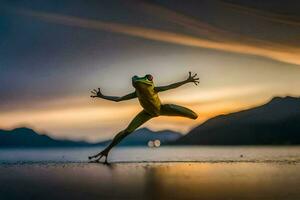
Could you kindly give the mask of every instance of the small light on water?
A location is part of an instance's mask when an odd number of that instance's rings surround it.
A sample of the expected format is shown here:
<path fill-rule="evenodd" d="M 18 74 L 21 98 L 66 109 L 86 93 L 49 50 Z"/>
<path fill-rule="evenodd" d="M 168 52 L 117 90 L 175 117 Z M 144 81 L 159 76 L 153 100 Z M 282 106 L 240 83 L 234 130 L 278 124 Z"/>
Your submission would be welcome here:
<path fill-rule="evenodd" d="M 157 139 L 153 141 L 151 139 L 148 143 L 148 147 L 152 148 L 155 147 L 157 148 L 160 147 L 161 143 L 159 139 L 158 141 Z"/>
<path fill-rule="evenodd" d="M 160 147 L 161 143 L 160 140 L 155 140 L 154 143 L 155 148 L 156 147 Z"/>
<path fill-rule="evenodd" d="M 154 143 L 151 139 L 148 143 L 148 147 L 153 148 L 154 147 Z"/>

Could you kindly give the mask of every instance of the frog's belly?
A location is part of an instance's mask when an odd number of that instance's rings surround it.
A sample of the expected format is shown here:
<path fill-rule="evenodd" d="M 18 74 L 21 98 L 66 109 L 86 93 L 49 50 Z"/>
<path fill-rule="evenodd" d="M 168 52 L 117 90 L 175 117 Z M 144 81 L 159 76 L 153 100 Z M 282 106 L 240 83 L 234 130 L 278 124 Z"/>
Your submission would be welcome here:
<path fill-rule="evenodd" d="M 153 97 L 143 98 L 139 98 L 139 101 L 141 105 L 144 109 L 147 112 L 152 115 L 157 116 L 159 115 L 160 111 L 161 103 L 159 98 L 155 96 Z"/>

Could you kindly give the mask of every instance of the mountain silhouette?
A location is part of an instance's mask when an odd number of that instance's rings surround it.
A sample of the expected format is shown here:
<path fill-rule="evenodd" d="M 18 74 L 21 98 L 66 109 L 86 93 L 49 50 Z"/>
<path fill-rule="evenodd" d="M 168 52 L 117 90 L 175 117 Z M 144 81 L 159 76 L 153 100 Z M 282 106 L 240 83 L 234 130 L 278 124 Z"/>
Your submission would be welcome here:
<path fill-rule="evenodd" d="M 0 130 L 0 148 L 15 148 L 38 147 L 83 147 L 98 146 L 107 145 L 111 140 L 107 140 L 102 142 L 94 143 L 90 143 L 83 141 L 76 141 L 66 140 L 54 139 L 46 135 L 38 133 L 33 130 L 28 128 L 22 127 L 23 128 L 18 128 L 11 130 Z M 173 141 L 179 138 L 182 134 L 175 132 L 166 130 L 164 131 L 157 131 L 159 132 L 152 131 L 146 128 L 141 128 L 132 133 L 132 134 L 123 140 L 120 144 L 122 146 L 146 146 L 149 140 L 153 140 L 157 139 L 163 142 L 168 142 Z"/>
<path fill-rule="evenodd" d="M 148 141 L 153 140 L 160 140 L 161 143 L 165 143 L 172 142 L 176 140 L 182 136 L 181 133 L 176 132 L 168 130 L 157 131 L 157 132 L 151 130 L 147 128 L 141 128 L 135 131 L 120 142 L 119 146 L 146 146 L 148 145 Z M 107 140 L 109 141 L 105 141 L 106 145 L 107 144 L 112 140 Z"/>
<path fill-rule="evenodd" d="M 197 145 L 268 145 L 291 144 L 300 144 L 300 98 L 286 96 L 288 97 L 275 97 L 269 102 L 261 106 L 238 112 L 225 115 L 221 115 L 208 120 L 207 121 L 191 130 L 188 134 L 180 138 L 172 144 Z"/>
<path fill-rule="evenodd" d="M 23 128 L 18 128 L 11 130 L 0 130 L 0 148 L 7 147 L 15 147 L 19 148 L 28 147 L 66 147 L 85 146 L 89 146 L 92 145 L 86 142 L 78 142 L 67 140 L 62 140 L 54 139 L 46 135 L 40 134 L 39 134 L 33 130 L 28 128 L 22 127 Z"/>

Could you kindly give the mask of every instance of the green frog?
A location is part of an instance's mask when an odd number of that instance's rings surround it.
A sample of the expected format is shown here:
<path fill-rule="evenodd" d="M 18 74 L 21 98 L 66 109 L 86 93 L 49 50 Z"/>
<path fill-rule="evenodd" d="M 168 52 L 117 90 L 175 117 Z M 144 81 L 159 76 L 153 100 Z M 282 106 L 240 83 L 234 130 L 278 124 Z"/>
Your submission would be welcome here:
<path fill-rule="evenodd" d="M 94 159 L 93 162 L 99 162 L 102 157 L 106 157 L 104 163 L 107 164 L 107 160 L 109 151 L 122 140 L 140 126 L 152 118 L 160 116 L 179 116 L 188 118 L 195 119 L 199 116 L 195 112 L 185 107 L 173 104 L 162 104 L 158 95 L 158 93 L 164 91 L 176 88 L 183 85 L 187 83 L 193 83 L 198 86 L 199 82 L 199 79 L 196 74 L 189 73 L 188 78 L 185 80 L 165 86 L 154 87 L 153 75 L 148 74 L 142 77 L 134 76 L 132 78 L 132 84 L 136 91 L 121 97 L 103 95 L 100 88 L 91 91 L 92 95 L 90 96 L 93 98 L 100 98 L 112 101 L 118 102 L 131 99 L 138 98 L 139 102 L 143 109 L 140 113 L 135 116 L 135 117 L 124 130 L 120 131 L 113 139 L 111 143 L 101 152 L 89 157 L 89 159 Z"/>

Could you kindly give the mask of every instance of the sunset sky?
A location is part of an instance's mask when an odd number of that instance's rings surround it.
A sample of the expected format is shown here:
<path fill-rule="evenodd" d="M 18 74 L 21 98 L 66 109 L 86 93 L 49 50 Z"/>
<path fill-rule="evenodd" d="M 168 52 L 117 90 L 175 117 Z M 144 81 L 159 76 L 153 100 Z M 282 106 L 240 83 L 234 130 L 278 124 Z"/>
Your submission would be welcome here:
<path fill-rule="evenodd" d="M 191 108 L 200 115 L 196 121 L 177 117 L 159 117 L 148 122 L 144 125 L 154 130 L 171 129 L 185 133 L 193 127 L 214 116 L 232 112 L 264 104 L 275 96 L 300 96 L 300 3 L 290 0 L 231 0 L 173 1 L 169 0 L 145 1 L 140 0 L 118 1 L 106 0 L 96 1 L 79 1 L 39 0 L 17 1 L 5 0 L 0 3 L 0 128 L 7 129 L 23 126 L 30 127 L 54 137 L 81 140 L 97 141 L 113 137 L 118 131 L 124 128 L 141 109 L 137 99 L 117 103 L 99 99 L 90 99 L 90 90 L 100 87 L 105 95 L 120 96 L 132 92 L 131 79 L 133 75 L 142 76 L 151 73 L 157 86 L 183 80 L 188 77 L 188 70 L 199 74 L 201 85 L 188 84 L 177 89 L 160 93 L 162 102 L 174 103 Z"/>

